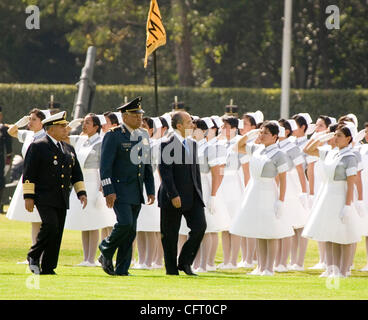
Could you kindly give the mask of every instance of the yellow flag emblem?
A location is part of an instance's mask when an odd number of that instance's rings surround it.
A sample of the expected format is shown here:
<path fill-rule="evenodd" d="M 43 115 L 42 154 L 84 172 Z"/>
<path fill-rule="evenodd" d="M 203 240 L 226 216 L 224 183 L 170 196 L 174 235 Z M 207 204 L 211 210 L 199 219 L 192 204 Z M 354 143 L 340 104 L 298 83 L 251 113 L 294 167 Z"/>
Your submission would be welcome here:
<path fill-rule="evenodd" d="M 154 52 L 158 47 L 166 44 L 166 33 L 162 21 L 161 16 L 158 5 L 157 0 L 151 0 L 150 9 L 148 15 L 146 31 L 147 36 L 146 41 L 146 51 L 144 63 L 144 68 L 146 68 L 148 56 Z"/>

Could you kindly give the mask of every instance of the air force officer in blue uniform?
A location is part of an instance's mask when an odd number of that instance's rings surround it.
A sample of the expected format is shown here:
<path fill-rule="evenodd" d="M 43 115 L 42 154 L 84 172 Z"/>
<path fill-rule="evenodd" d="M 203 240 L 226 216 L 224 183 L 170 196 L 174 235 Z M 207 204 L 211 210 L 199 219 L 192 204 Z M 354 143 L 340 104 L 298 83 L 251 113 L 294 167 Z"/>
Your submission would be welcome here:
<path fill-rule="evenodd" d="M 107 206 L 114 209 L 117 219 L 111 234 L 100 243 L 99 248 L 101 252 L 99 259 L 105 272 L 111 275 L 129 275 L 128 270 L 130 265 L 132 253 L 132 244 L 135 238 L 137 217 L 141 208 L 141 204 L 144 203 L 143 190 L 143 182 L 145 185 L 149 205 L 155 201 L 154 179 L 150 162 L 150 149 L 148 132 L 140 127 L 142 123 L 142 115 L 144 112 L 141 107 L 141 97 L 139 97 L 118 108 L 122 113 L 124 124 L 118 127 L 110 129 L 104 137 L 102 144 L 102 149 L 100 170 L 101 182 Z M 114 270 L 112 259 L 117 249 L 116 266 Z"/>

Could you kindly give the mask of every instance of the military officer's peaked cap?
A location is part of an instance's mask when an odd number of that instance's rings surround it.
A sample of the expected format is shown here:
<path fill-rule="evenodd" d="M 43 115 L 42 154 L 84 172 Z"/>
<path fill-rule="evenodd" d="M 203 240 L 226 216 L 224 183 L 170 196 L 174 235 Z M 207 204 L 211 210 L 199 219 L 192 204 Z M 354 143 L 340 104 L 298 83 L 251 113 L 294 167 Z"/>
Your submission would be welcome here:
<path fill-rule="evenodd" d="M 144 111 L 141 107 L 141 105 L 142 97 L 140 96 L 133 100 L 117 108 L 117 110 L 121 111 L 121 113 L 129 112 L 130 113 L 144 113 Z"/>
<path fill-rule="evenodd" d="M 66 119 L 66 111 L 62 111 L 62 112 L 57 113 L 41 121 L 44 126 L 59 125 L 67 124 L 69 123 Z"/>

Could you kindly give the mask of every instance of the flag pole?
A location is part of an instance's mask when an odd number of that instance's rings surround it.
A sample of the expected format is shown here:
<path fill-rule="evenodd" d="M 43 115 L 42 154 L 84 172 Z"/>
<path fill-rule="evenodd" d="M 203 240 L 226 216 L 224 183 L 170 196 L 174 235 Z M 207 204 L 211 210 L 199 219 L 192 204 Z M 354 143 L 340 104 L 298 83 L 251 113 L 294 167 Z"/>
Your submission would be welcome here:
<path fill-rule="evenodd" d="M 156 53 L 156 49 L 153 53 L 154 61 L 154 78 L 155 96 L 155 109 L 156 117 L 160 116 L 159 115 L 158 98 L 158 89 L 157 72 L 157 64 Z"/>
<path fill-rule="evenodd" d="M 291 25 L 292 19 L 292 0 L 284 0 L 284 20 L 283 39 L 282 62 L 282 67 L 281 90 L 281 97 L 280 114 L 281 118 L 289 119 L 289 112 L 290 90 L 290 70 L 291 62 L 290 64 L 291 48 L 291 35 L 292 29 Z"/>

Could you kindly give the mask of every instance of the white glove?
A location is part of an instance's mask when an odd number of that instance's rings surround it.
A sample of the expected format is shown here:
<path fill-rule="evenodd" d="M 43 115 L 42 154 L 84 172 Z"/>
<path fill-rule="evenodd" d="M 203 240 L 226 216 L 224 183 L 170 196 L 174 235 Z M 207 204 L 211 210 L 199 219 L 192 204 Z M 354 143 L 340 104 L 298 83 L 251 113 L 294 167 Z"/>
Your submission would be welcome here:
<path fill-rule="evenodd" d="M 308 200 L 308 205 L 309 209 L 312 209 L 314 202 L 314 195 L 309 195 Z"/>
<path fill-rule="evenodd" d="M 336 133 L 333 132 L 329 133 L 322 135 L 317 138 L 320 142 L 326 142 L 333 138 L 336 135 L 334 134 Z"/>
<path fill-rule="evenodd" d="M 284 202 L 280 200 L 279 199 L 276 203 L 275 208 L 275 215 L 277 219 L 280 219 L 283 213 L 284 207 Z"/>
<path fill-rule="evenodd" d="M 340 214 L 340 218 L 343 224 L 346 224 L 349 218 L 350 213 L 351 209 L 351 205 L 345 205 L 341 211 Z"/>
<path fill-rule="evenodd" d="M 26 126 L 29 122 L 30 121 L 30 117 L 29 116 L 25 116 L 23 117 L 14 124 L 19 128 Z"/>
<path fill-rule="evenodd" d="M 83 122 L 83 118 L 77 118 L 79 119 L 75 119 L 71 121 L 68 125 L 68 127 L 72 128 L 70 129 L 75 129 Z"/>
<path fill-rule="evenodd" d="M 260 130 L 261 129 L 253 129 L 251 130 L 244 135 L 247 136 L 247 140 L 249 141 L 250 140 L 256 139 L 258 137 Z"/>
<path fill-rule="evenodd" d="M 214 215 L 215 213 L 215 204 L 216 198 L 215 196 L 211 196 L 208 204 L 208 210 L 211 215 Z"/>
<path fill-rule="evenodd" d="M 308 196 L 308 194 L 306 193 L 302 193 L 299 195 L 299 199 L 304 209 L 309 209 Z"/>
<path fill-rule="evenodd" d="M 322 131 L 320 132 L 314 132 L 310 139 L 312 140 L 316 140 L 321 136 L 329 132 L 325 131 Z"/>
<path fill-rule="evenodd" d="M 359 134 L 356 134 L 353 140 L 353 141 L 357 143 L 361 141 L 365 136 L 365 131 L 367 130 L 363 129 L 362 130 L 357 133 Z"/>
<path fill-rule="evenodd" d="M 358 214 L 359 214 L 360 217 L 364 217 L 366 214 L 366 208 L 364 203 L 363 200 L 357 200 L 354 204 Z"/>

